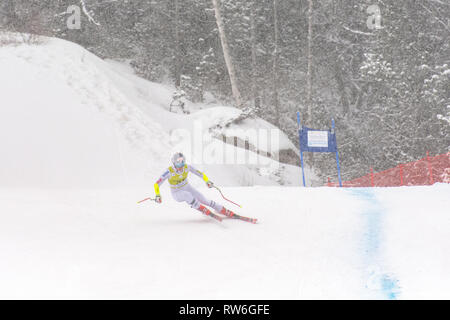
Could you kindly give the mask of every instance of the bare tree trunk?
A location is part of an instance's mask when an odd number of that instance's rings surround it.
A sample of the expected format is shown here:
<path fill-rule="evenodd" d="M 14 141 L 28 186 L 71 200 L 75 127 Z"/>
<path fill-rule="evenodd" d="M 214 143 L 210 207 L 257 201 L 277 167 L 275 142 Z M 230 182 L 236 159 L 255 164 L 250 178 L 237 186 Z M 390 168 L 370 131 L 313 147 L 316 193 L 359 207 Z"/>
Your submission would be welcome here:
<path fill-rule="evenodd" d="M 278 74 L 279 70 L 278 57 L 279 54 L 278 41 L 279 32 L 278 27 L 278 13 L 277 6 L 278 2 L 277 0 L 273 0 L 274 12 L 274 41 L 273 64 L 273 84 L 274 104 L 276 115 L 276 125 L 280 128 L 280 112 L 279 107 L 278 86 Z"/>
<path fill-rule="evenodd" d="M 16 32 L 18 25 L 20 22 L 16 13 L 14 1 L 8 1 L 10 2 L 5 2 L 3 5 L 3 11 L 6 17 L 5 22 L 6 29 L 10 31 L 12 30 Z"/>
<path fill-rule="evenodd" d="M 341 96 L 341 101 L 343 108 L 343 115 L 346 116 L 349 112 L 349 105 L 350 105 L 345 88 L 344 79 L 343 81 L 342 71 L 338 63 L 336 63 L 338 62 L 334 63 L 334 73 L 339 92 Z"/>
<path fill-rule="evenodd" d="M 313 118 L 312 113 L 312 31 L 312 24 L 313 4 L 313 0 L 309 0 L 308 23 L 308 58 L 307 81 L 307 102 L 308 106 L 307 118 L 310 125 L 312 125 Z"/>
<path fill-rule="evenodd" d="M 251 41 L 252 49 L 251 47 L 252 67 L 252 91 L 254 102 L 254 106 L 258 113 L 261 105 L 260 93 L 258 87 L 257 56 L 257 47 L 256 30 L 255 11 L 254 13 L 255 7 L 255 1 L 252 3 L 250 15 L 251 33 Z"/>
<path fill-rule="evenodd" d="M 308 59 L 307 82 L 307 102 L 308 106 L 307 119 L 309 125 L 312 126 L 313 124 L 313 120 L 312 97 L 312 63 L 313 65 L 312 56 L 312 26 L 313 4 L 313 0 L 309 0 L 308 23 Z M 311 167 L 315 166 L 314 165 L 314 153 L 310 152 L 308 155 L 307 159 Z"/>
<path fill-rule="evenodd" d="M 175 12 L 175 65 L 175 84 L 176 88 L 180 88 L 181 82 L 181 64 L 180 45 L 179 24 L 179 0 L 174 0 Z"/>
<path fill-rule="evenodd" d="M 220 0 L 212 0 L 213 6 L 214 6 L 216 22 L 217 24 L 221 42 L 225 61 L 227 68 L 229 76 L 232 89 L 232 93 L 235 101 L 236 107 L 241 108 L 243 105 L 241 95 L 238 87 L 237 80 L 236 72 L 231 58 L 230 51 L 226 37 L 224 24 L 222 18 L 220 11 Z"/>

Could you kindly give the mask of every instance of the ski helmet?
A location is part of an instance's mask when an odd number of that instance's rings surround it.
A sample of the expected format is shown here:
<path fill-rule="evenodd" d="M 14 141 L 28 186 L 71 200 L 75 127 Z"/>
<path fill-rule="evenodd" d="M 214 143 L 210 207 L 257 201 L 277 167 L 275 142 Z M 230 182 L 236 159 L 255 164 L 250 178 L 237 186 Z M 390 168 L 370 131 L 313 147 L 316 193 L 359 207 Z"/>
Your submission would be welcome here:
<path fill-rule="evenodd" d="M 174 154 L 172 158 L 172 162 L 175 168 L 181 168 L 185 166 L 186 162 L 185 156 L 180 152 L 178 152 Z"/>

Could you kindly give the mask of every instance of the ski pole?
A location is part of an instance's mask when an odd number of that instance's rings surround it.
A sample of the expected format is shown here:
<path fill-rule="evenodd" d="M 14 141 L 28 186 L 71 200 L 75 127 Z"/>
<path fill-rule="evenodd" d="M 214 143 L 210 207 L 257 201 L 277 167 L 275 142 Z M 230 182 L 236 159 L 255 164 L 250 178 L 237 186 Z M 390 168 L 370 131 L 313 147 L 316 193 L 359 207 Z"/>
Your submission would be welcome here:
<path fill-rule="evenodd" d="M 214 188 L 218 190 L 223 198 L 227 201 L 232 203 L 237 206 L 242 208 L 242 206 L 228 199 L 224 196 L 222 192 L 217 186 L 213 186 Z"/>
<path fill-rule="evenodd" d="M 140 201 L 136 202 L 139 204 L 146 201 L 151 200 L 152 201 L 156 201 L 156 199 L 151 198 L 147 198 L 145 199 L 144 199 Z"/>

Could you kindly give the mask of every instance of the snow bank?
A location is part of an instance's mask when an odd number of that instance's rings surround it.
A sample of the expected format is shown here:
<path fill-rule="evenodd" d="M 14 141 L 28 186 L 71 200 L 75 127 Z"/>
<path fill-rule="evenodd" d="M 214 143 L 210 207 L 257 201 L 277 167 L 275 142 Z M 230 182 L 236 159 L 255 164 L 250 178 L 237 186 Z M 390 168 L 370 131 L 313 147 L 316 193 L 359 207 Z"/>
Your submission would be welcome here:
<path fill-rule="evenodd" d="M 48 40 L 47 44 L 39 46 L 0 47 L 0 86 L 3 92 L 0 113 L 0 143 L 3 148 L 0 162 L 2 186 L 40 187 L 102 187 L 136 185 L 144 185 L 143 172 L 151 170 L 152 166 L 147 157 L 150 150 L 155 153 L 150 160 L 160 160 L 158 151 L 169 149 L 168 140 L 159 124 L 148 118 L 123 95 L 108 77 L 107 66 L 103 61 L 74 44 L 57 40 Z"/>
<path fill-rule="evenodd" d="M 136 76 L 126 64 L 102 60 L 79 46 L 66 41 L 55 39 L 47 39 L 40 45 L 27 45 L 5 46 L 0 48 L 0 87 L 3 91 L 0 112 L 0 143 L 3 149 L 0 161 L 0 185 L 20 187 L 50 187 L 87 188 L 135 186 L 151 185 L 168 165 L 171 154 L 176 151 L 184 151 L 206 172 L 222 185 L 299 185 L 300 168 L 262 159 L 257 165 L 235 163 L 225 166 L 220 163 L 205 163 L 203 153 L 190 153 L 185 146 L 192 142 L 197 123 L 203 124 L 203 133 L 208 134 L 210 128 L 216 126 L 224 112 L 229 115 L 236 113 L 237 109 L 224 107 L 201 110 L 188 116 L 167 112 L 174 88 L 150 82 Z M 226 154 L 236 154 L 236 147 L 226 146 L 218 140 L 212 142 Z M 261 120 L 255 120 L 254 128 L 266 128 L 270 125 Z M 284 147 L 292 147 L 284 134 L 279 133 Z M 260 170 L 263 161 L 267 168 Z"/>

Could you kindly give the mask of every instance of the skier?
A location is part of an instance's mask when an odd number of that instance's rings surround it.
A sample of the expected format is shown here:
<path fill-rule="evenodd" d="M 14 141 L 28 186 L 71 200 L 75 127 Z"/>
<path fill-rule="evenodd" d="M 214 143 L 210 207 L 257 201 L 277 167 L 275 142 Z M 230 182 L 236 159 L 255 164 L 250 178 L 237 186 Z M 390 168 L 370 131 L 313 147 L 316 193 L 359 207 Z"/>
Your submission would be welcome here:
<path fill-rule="evenodd" d="M 191 207 L 196 209 L 208 216 L 210 216 L 218 220 L 222 219 L 207 208 L 208 206 L 217 212 L 229 217 L 233 217 L 235 213 L 227 209 L 220 204 L 208 199 L 202 194 L 190 185 L 187 178 L 189 173 L 190 172 L 203 179 L 209 188 L 215 187 L 214 185 L 205 174 L 190 165 L 186 164 L 185 156 L 181 153 L 175 153 L 172 158 L 172 166 L 168 168 L 154 185 L 156 197 L 155 201 L 158 203 L 162 202 L 159 188 L 165 180 L 168 180 L 171 188 L 172 197 L 179 202 L 187 202 Z"/>

